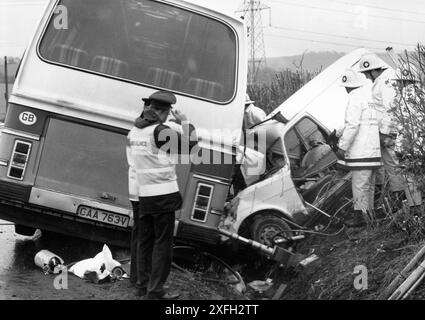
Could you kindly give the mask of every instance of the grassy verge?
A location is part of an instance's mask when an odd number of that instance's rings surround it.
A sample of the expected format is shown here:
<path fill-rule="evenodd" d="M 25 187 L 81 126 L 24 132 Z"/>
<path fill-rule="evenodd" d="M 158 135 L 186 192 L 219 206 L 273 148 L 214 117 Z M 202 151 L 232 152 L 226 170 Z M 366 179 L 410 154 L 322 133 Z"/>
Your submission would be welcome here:
<path fill-rule="evenodd" d="M 288 270 L 280 275 L 280 281 L 287 283 L 289 287 L 282 298 L 287 299 L 360 299 L 365 300 L 378 299 L 383 291 L 421 248 L 425 244 L 425 240 L 420 240 L 410 237 L 403 231 L 398 231 L 393 228 L 388 228 L 387 224 L 383 223 L 373 228 L 349 229 L 335 237 L 312 236 L 297 248 L 300 253 L 315 253 L 321 258 L 303 270 Z M 354 272 L 355 266 L 365 266 L 367 271 L 367 289 L 357 290 L 354 285 L 355 278 L 358 274 Z M 425 286 L 421 284 L 410 298 L 417 299 L 425 295 Z"/>

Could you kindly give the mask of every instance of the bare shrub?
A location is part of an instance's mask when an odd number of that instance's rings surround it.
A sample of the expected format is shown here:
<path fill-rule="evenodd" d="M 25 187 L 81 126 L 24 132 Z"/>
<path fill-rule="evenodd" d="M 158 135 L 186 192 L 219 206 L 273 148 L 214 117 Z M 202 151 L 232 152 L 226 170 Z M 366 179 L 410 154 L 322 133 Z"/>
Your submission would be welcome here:
<path fill-rule="evenodd" d="M 405 51 L 401 59 L 400 73 L 398 75 L 399 80 L 394 85 L 397 91 L 397 96 L 391 109 L 391 113 L 398 124 L 399 129 L 396 147 L 396 151 L 399 157 L 403 175 L 411 187 L 414 186 L 423 193 L 425 190 L 425 148 L 424 150 L 425 127 L 425 46 L 418 44 L 414 52 L 409 52 Z M 419 238 L 425 236 L 425 226 L 422 220 L 423 206 L 409 209 L 405 207 L 392 216 L 391 223 L 392 226 L 407 233 L 415 238 Z M 401 80 L 408 78 L 417 79 L 414 83 Z M 412 191 L 410 187 L 406 192 L 412 195 Z"/>
<path fill-rule="evenodd" d="M 247 90 L 252 100 L 254 100 L 256 105 L 264 110 L 267 114 L 271 112 L 305 84 L 317 75 L 318 72 L 312 72 L 304 70 L 300 64 L 295 71 L 288 69 L 278 72 L 270 84 L 263 83 L 250 85 Z"/>

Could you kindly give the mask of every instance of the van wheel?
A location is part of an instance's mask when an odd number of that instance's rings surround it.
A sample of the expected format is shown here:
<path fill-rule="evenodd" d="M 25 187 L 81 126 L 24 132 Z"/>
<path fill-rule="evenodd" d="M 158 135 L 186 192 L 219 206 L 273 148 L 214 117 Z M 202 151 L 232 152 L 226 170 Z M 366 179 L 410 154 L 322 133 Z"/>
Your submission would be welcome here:
<path fill-rule="evenodd" d="M 287 231 L 291 229 L 287 222 L 279 216 L 271 214 L 265 214 L 257 216 L 252 224 L 251 229 L 251 233 L 252 239 L 265 245 L 270 246 L 274 246 L 274 241 L 273 241 L 276 236 L 282 235 L 286 237 L 293 237 L 293 231 Z"/>
<path fill-rule="evenodd" d="M 30 227 L 18 224 L 15 224 L 15 233 L 26 236 L 32 236 L 36 230 L 35 228 Z"/>

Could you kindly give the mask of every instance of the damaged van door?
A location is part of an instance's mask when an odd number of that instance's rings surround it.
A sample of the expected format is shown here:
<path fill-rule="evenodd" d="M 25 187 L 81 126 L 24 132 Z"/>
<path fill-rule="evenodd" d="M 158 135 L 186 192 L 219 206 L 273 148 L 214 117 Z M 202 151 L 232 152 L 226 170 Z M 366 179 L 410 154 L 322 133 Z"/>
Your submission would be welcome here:
<path fill-rule="evenodd" d="M 247 162 L 243 161 L 241 165 L 241 171 L 246 183 L 247 187 L 237 194 L 232 201 L 235 205 L 230 206 L 231 214 L 237 218 L 232 227 L 242 235 L 269 246 L 274 246 L 277 239 L 294 237 L 295 233 L 291 230 L 300 230 L 314 223 L 317 213 L 313 208 L 323 193 L 323 187 L 330 182 L 331 177 L 337 174 L 346 174 L 335 169 L 337 159 L 334 153 L 326 142 L 329 132 L 326 128 L 310 115 L 305 114 L 291 126 L 274 120 L 263 124 L 247 133 L 246 145 L 254 145 L 257 152 L 265 155 L 263 160 L 259 155 L 260 170 L 252 165 L 255 161 Z M 341 191 L 345 192 L 349 184 L 345 179 Z M 248 153 L 252 155 L 254 153 L 251 149 Z M 320 207 L 324 205 L 323 200 Z"/>

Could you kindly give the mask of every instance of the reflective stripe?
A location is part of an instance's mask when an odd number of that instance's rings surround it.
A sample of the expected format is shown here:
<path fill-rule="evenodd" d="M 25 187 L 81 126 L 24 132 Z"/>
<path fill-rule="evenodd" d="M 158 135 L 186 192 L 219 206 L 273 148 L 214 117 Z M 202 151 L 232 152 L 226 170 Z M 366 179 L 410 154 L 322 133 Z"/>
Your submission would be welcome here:
<path fill-rule="evenodd" d="M 138 192 L 137 179 L 135 171 L 131 166 L 129 169 L 128 184 L 129 182 L 129 199 L 132 201 L 138 201 Z"/>
<path fill-rule="evenodd" d="M 170 172 L 174 172 L 174 167 L 161 167 L 163 168 L 158 168 L 140 169 L 136 169 L 136 173 L 138 174 L 143 173 L 157 173 Z"/>
<path fill-rule="evenodd" d="M 380 161 L 374 161 L 376 162 L 370 161 L 371 162 L 365 161 L 357 161 L 350 159 L 349 163 L 347 158 L 347 161 L 342 160 L 338 160 L 337 163 L 351 169 L 352 168 L 366 168 L 364 169 L 371 168 L 377 168 L 382 166 L 382 162 Z"/>
<path fill-rule="evenodd" d="M 146 197 L 159 195 L 166 194 L 174 193 L 179 191 L 177 181 L 169 181 L 171 182 L 161 183 L 152 184 L 140 185 L 139 188 L 139 196 L 142 197 Z"/>
<path fill-rule="evenodd" d="M 344 164 L 348 167 L 366 167 L 364 166 L 371 167 L 381 167 L 382 165 L 382 163 L 380 162 L 375 162 L 367 163 L 363 162 L 360 162 L 356 163 L 346 163 Z"/>

